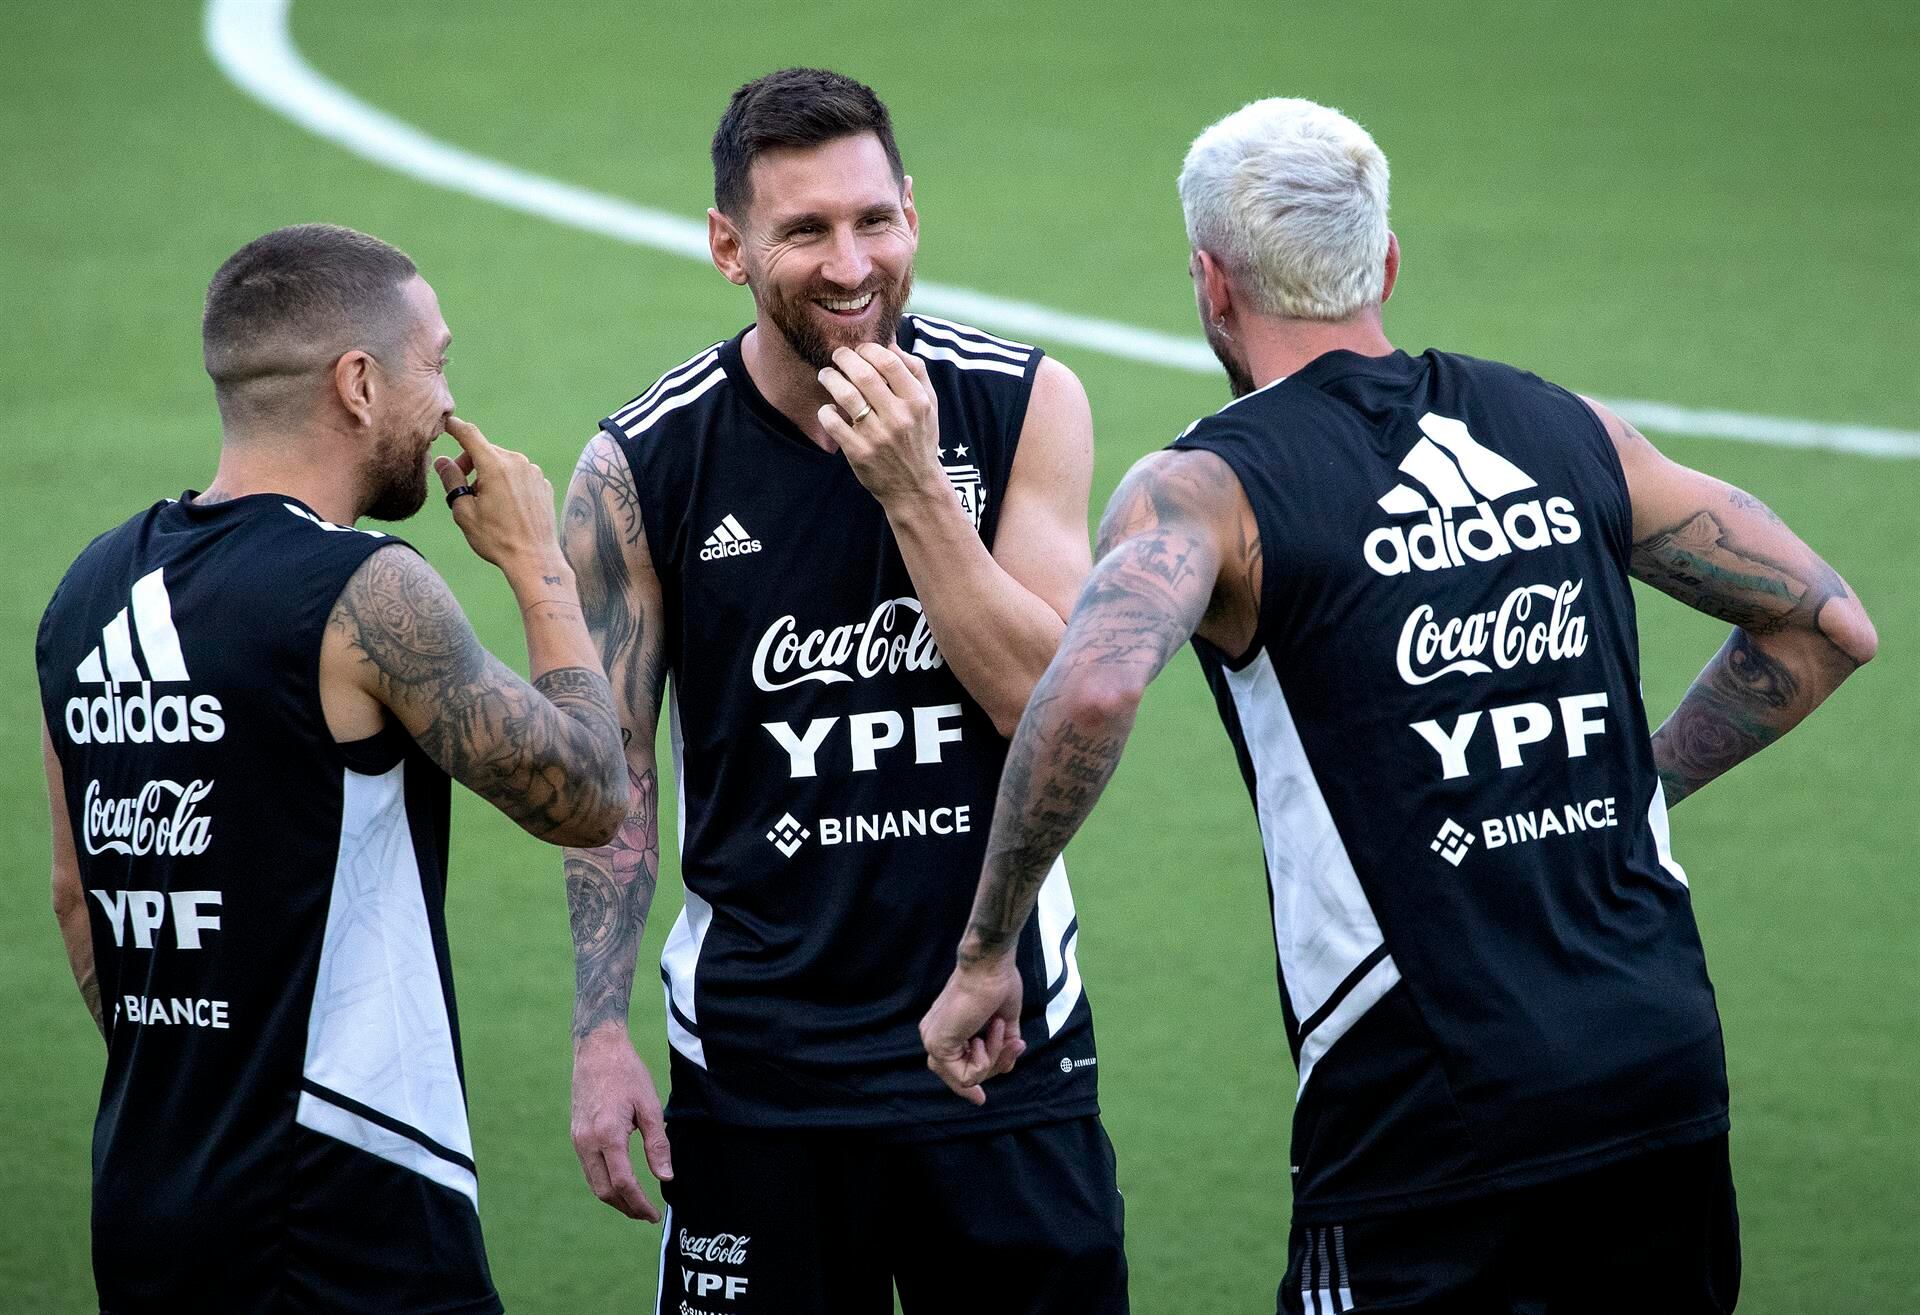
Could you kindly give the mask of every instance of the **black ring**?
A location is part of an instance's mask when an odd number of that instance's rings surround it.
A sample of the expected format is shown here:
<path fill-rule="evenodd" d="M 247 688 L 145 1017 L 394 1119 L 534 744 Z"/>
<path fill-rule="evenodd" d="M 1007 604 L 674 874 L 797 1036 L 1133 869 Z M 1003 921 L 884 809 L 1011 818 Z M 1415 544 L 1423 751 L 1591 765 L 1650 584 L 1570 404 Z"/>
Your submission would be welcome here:
<path fill-rule="evenodd" d="M 463 496 L 473 496 L 475 492 L 473 488 L 465 483 L 448 490 L 445 497 L 446 503 L 450 509 L 457 499 Z"/>

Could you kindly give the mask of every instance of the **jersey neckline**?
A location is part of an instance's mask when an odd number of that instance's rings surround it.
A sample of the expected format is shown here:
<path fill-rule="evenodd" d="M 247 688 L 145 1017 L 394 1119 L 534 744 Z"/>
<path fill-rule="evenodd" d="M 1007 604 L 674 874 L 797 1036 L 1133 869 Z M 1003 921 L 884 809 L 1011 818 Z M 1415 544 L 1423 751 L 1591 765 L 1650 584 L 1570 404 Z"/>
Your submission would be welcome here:
<path fill-rule="evenodd" d="M 1338 347 L 1317 356 L 1286 378 L 1316 385 L 1354 375 L 1370 374 L 1403 378 L 1412 370 L 1425 369 L 1427 362 L 1398 348 L 1386 355 L 1369 355 Z"/>

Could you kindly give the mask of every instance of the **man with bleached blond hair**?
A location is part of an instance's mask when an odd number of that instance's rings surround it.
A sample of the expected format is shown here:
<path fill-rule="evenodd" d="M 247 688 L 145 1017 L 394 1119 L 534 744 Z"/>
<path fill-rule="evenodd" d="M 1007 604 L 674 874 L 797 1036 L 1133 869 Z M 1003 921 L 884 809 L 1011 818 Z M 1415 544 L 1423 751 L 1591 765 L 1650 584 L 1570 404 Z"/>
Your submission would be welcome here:
<path fill-rule="evenodd" d="M 1018 1017 L 1021 985 L 1009 955 L 1040 882 L 1113 773 L 1146 686 L 1191 637 L 1234 745 L 1261 825 L 1287 1035 L 1297 1067 L 1290 1262 L 1277 1299 L 1282 1312 L 1725 1312 L 1734 1308 L 1740 1267 L 1721 1032 L 1683 872 L 1671 853 L 1667 809 L 1793 727 L 1876 650 L 1874 627 L 1842 579 L 1753 496 L 1671 462 L 1613 412 L 1516 368 L 1435 350 L 1409 357 L 1382 330 L 1401 255 L 1387 222 L 1387 162 L 1365 130 L 1333 109 L 1279 98 L 1248 105 L 1199 136 L 1180 176 L 1199 314 L 1235 399 L 1135 467 L 1108 506 L 1094 573 L 1010 746 L 977 899 L 949 986 L 921 1026 L 933 1067 L 962 1094 L 1006 1068 L 989 1021 Z M 1640 692 L 1632 578 L 1736 626 L 1668 720 L 1649 738 Z"/>

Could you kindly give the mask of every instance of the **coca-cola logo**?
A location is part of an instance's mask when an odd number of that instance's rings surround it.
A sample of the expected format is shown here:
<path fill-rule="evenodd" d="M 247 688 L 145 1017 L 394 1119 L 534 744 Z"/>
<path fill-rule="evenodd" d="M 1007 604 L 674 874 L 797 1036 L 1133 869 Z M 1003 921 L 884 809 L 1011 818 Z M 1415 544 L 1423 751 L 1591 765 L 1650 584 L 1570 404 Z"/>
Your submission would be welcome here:
<path fill-rule="evenodd" d="M 211 846 L 211 818 L 199 815 L 196 809 L 214 787 L 211 781 L 195 780 L 184 785 L 165 779 L 148 782 L 135 797 L 114 799 L 102 797 L 100 781 L 90 781 L 83 800 L 83 841 L 90 856 L 111 852 L 132 856 L 180 857 L 202 854 Z"/>
<path fill-rule="evenodd" d="M 918 599 L 901 597 L 881 602 L 864 622 L 800 633 L 796 618 L 789 613 L 770 625 L 757 644 L 753 659 L 753 677 L 760 690 L 771 692 L 793 688 L 809 680 L 831 685 L 885 673 L 935 670 L 945 665 Z"/>
<path fill-rule="evenodd" d="M 1512 590 L 1497 608 L 1441 621 L 1431 606 L 1424 604 L 1412 610 L 1401 630 L 1396 655 L 1398 674 L 1409 685 L 1424 685 L 1449 674 L 1479 675 L 1520 666 L 1576 658 L 1584 654 L 1588 644 L 1587 619 L 1572 610 L 1583 590 L 1585 581 L 1564 581 L 1557 586 L 1531 585 Z"/>
<path fill-rule="evenodd" d="M 708 1237 L 693 1236 L 683 1229 L 679 1233 L 679 1249 L 682 1260 L 702 1260 L 712 1264 L 741 1265 L 746 1263 L 750 1236 L 721 1233 Z"/>

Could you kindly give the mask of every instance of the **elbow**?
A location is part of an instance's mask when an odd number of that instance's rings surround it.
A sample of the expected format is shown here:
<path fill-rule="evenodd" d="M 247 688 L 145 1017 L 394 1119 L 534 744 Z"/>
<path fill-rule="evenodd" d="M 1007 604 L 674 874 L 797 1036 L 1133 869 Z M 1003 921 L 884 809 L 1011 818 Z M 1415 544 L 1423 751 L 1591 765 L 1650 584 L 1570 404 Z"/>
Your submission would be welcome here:
<path fill-rule="evenodd" d="M 591 812 L 582 812 L 570 818 L 563 824 L 544 833 L 541 837 L 549 843 L 570 848 L 591 849 L 603 846 L 611 842 L 618 831 L 622 818 L 618 812 L 604 809 L 597 809 Z"/>
<path fill-rule="evenodd" d="M 611 842 L 625 821 L 629 804 L 628 784 L 623 756 L 595 787 L 590 806 L 582 811 L 581 824 L 588 837 L 576 847 L 598 847 Z"/>
<path fill-rule="evenodd" d="M 1131 679 L 1075 673 L 1062 688 L 1049 690 L 1045 701 L 1051 712 L 1070 724 L 1085 727 L 1130 726 L 1144 694 L 1144 687 Z M 1031 702 L 1009 702 L 985 708 L 1001 738 L 1010 740 L 1014 737 Z"/>
<path fill-rule="evenodd" d="M 51 900 L 52 910 L 58 922 L 64 925 L 83 911 L 83 894 L 79 882 L 56 868 L 51 878 Z"/>
<path fill-rule="evenodd" d="M 1855 667 L 1863 666 L 1876 656 L 1878 649 L 1878 635 L 1872 620 L 1857 598 L 1849 597 L 1831 602 L 1822 612 L 1818 620 L 1819 629 L 1829 642 L 1849 659 Z"/>
<path fill-rule="evenodd" d="M 569 781 L 573 805 L 559 823 L 544 832 L 541 837 L 550 843 L 571 848 L 597 848 L 611 842 L 625 821 L 629 800 L 624 755 L 608 763 L 595 764 L 598 769 L 590 776 L 583 773 Z"/>
<path fill-rule="evenodd" d="M 1073 726 L 1107 733 L 1124 732 L 1131 728 L 1145 691 L 1145 683 L 1135 678 L 1135 673 L 1124 669 L 1117 672 L 1079 673 L 1061 693 L 1060 699 L 1065 720 Z"/>

